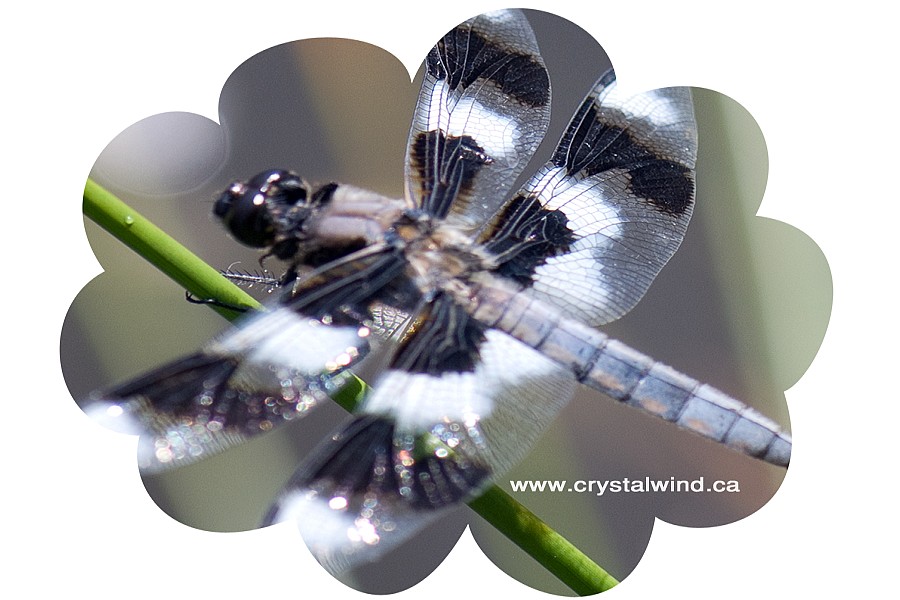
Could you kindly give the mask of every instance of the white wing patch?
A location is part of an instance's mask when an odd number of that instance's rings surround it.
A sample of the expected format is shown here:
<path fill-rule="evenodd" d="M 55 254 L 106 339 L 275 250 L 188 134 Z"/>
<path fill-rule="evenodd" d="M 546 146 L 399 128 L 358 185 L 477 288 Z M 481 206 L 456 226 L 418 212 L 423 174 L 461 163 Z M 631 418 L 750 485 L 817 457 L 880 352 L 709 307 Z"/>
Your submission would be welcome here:
<path fill-rule="evenodd" d="M 429 431 L 435 424 L 456 422 L 468 425 L 482 423 L 486 441 L 487 461 L 496 472 L 503 472 L 520 460 L 550 422 L 571 397 L 576 385 L 568 371 L 530 347 L 500 331 L 489 330 L 481 347 L 481 361 L 473 373 L 446 373 L 440 376 L 409 373 L 394 370 L 386 372 L 374 385 L 374 390 L 361 408 L 364 412 L 388 415 L 397 422 L 397 428 L 417 432 Z"/>
<path fill-rule="evenodd" d="M 305 373 L 332 372 L 346 367 L 358 358 L 360 343 L 368 337 L 370 332 L 366 327 L 354 326 L 327 326 L 315 319 L 299 315 L 287 308 L 281 308 L 275 311 L 261 314 L 251 319 L 245 324 L 228 335 L 210 344 L 206 351 L 226 355 L 242 355 L 253 363 L 293 369 Z"/>
<path fill-rule="evenodd" d="M 428 124 L 429 130 L 439 130 L 450 136 L 472 135 L 476 131 L 476 142 L 483 147 L 487 156 L 494 160 L 506 158 L 506 162 L 518 162 L 517 146 L 520 136 L 516 119 L 502 114 L 479 102 L 474 94 L 461 96 L 448 89 L 445 81 L 440 81 L 432 89 L 429 103 Z"/>
<path fill-rule="evenodd" d="M 626 114 L 637 114 L 649 119 L 656 126 L 663 129 L 675 126 L 682 126 L 685 122 L 685 113 L 683 107 L 675 102 L 665 89 L 656 89 L 644 92 L 636 95 L 626 96 L 618 86 L 614 86 L 602 97 L 602 104 L 604 108 L 617 110 Z"/>
<path fill-rule="evenodd" d="M 623 231 L 620 226 L 620 214 L 615 205 L 604 201 L 604 193 L 598 193 L 599 188 L 596 181 L 577 179 L 567 175 L 563 167 L 544 168 L 528 186 L 537 194 L 543 207 L 549 210 L 562 209 L 568 220 L 568 227 L 579 237 L 601 234 L 611 238 L 619 237 Z"/>
<path fill-rule="evenodd" d="M 390 370 L 380 377 L 371 396 L 367 399 L 363 407 L 366 412 L 390 415 L 395 419 L 399 427 L 419 431 L 426 431 L 434 424 L 445 420 L 466 423 L 473 423 L 490 414 L 493 406 L 492 396 L 493 390 L 485 388 L 474 373 L 445 373 L 439 376 L 412 373 L 396 370 Z"/>

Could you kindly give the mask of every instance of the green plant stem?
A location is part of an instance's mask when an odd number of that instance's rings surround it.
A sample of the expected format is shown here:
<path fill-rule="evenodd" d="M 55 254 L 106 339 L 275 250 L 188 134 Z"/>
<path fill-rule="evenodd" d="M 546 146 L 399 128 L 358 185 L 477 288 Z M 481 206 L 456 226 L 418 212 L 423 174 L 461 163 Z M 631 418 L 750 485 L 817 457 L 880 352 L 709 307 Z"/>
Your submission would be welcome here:
<path fill-rule="evenodd" d="M 254 309 L 259 308 L 259 303 L 245 292 L 108 191 L 89 179 L 84 190 L 84 214 L 167 275 L 197 298 L 214 299 L 224 305 Z M 492 485 L 479 497 L 467 503 L 478 514 L 578 594 L 587 595 L 607 590 L 618 583 L 615 579 L 544 522 L 499 487 Z M 361 398 L 365 385 L 357 379 L 358 384 L 348 385 L 335 400 L 351 413 Z M 231 321 L 240 316 L 241 312 L 210 304 L 209 306 Z"/>
<path fill-rule="evenodd" d="M 136 211 L 92 180 L 88 178 L 83 195 L 83 213 L 100 226 L 176 282 L 196 298 L 203 299 L 214 299 L 224 305 L 252 309 L 260 308 L 260 304 L 252 297 Z M 240 312 L 209 303 L 209 306 L 231 321 L 240 316 Z"/>
<path fill-rule="evenodd" d="M 618 583 L 615 578 L 585 555 L 577 548 L 528 509 L 496 485 L 492 485 L 479 497 L 467 503 L 472 509 L 579 595 L 590 595 L 610 589 Z"/>

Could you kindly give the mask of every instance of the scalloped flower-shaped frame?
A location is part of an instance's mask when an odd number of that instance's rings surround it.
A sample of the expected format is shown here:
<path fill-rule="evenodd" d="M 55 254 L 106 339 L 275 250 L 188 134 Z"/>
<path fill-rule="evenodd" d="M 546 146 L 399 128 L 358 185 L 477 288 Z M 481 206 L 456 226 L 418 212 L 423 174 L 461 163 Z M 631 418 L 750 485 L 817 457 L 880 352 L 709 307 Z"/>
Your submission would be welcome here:
<path fill-rule="evenodd" d="M 349 40 L 315 39 L 280 45 L 248 59 L 228 78 L 220 98 L 220 125 L 193 114 L 169 113 L 144 119 L 113 140 L 96 163 L 92 176 L 215 266 L 255 265 L 257 255 L 229 240 L 208 216 L 212 197 L 230 181 L 270 167 L 290 168 L 315 181 L 338 180 L 395 196 L 402 194 L 403 152 L 417 87 L 397 60 L 380 48 Z M 754 217 L 766 182 L 765 146 L 757 126 L 742 108 L 720 94 L 696 89 L 695 98 L 700 139 L 697 209 L 684 244 L 633 312 L 606 329 L 608 333 L 697 378 L 728 391 L 786 423 L 784 391 L 806 371 L 825 332 L 827 309 L 800 320 L 804 336 L 765 326 L 768 318 L 780 322 L 810 295 L 830 298 L 830 289 L 783 289 L 790 272 L 828 267 L 810 239 L 785 224 Z M 647 547 L 655 517 L 686 526 L 716 526 L 747 517 L 767 502 L 777 490 L 785 472 L 741 456 L 608 401 L 596 392 L 583 391 L 522 463 L 497 483 L 532 480 L 706 479 L 738 482 L 740 492 L 717 494 L 625 494 L 520 492 L 513 495 L 619 579 L 631 572 Z M 63 366 L 69 388 L 76 398 L 194 349 L 223 325 L 218 315 L 184 302 L 177 288 L 90 224 L 87 235 L 106 272 L 84 288 L 74 302 L 63 331 Z M 170 473 L 144 478 L 149 493 L 164 511 L 193 528 L 221 531 L 252 529 L 298 461 L 343 415 L 332 406 L 299 425 Z M 566 593 L 560 582 L 529 563 L 490 525 L 461 507 L 373 565 L 359 567 L 345 583 L 363 591 L 382 593 L 408 588 L 430 573 L 449 552 L 468 522 L 480 546 L 497 565 L 522 582 L 551 593 Z M 531 170 L 543 162 L 574 109 L 609 61 L 594 39 L 572 24 L 548 13 L 528 12 L 554 84 L 553 122 Z M 810 261 L 777 265 L 783 280 L 767 278 L 764 249 L 793 247 Z M 793 339 L 814 339 L 803 347 Z M 81 352 L 66 352 L 77 343 Z"/>

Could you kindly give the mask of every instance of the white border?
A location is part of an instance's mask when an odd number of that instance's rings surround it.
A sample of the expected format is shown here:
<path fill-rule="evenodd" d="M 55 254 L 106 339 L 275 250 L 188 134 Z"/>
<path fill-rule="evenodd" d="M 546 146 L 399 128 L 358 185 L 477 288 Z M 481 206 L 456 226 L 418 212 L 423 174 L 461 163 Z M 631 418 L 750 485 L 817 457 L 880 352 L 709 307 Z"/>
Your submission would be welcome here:
<path fill-rule="evenodd" d="M 261 2 L 219 3 L 204 10 L 186 2 L 18 4 L 4 13 L 3 62 L 4 245 L 10 271 L 5 286 L 6 345 L 13 344 L 13 370 L 6 373 L 3 440 L 4 586 L 61 595 L 90 590 L 91 598 L 303 596 L 314 590 L 333 598 L 360 597 L 316 568 L 292 530 L 281 528 L 238 534 L 204 534 L 174 522 L 154 507 L 134 469 L 132 443 L 89 424 L 71 401 L 59 371 L 58 347 L 61 322 L 74 295 L 99 269 L 83 234 L 78 197 L 91 164 L 111 137 L 140 118 L 168 110 L 193 111 L 215 119 L 218 93 L 224 80 L 242 60 L 277 43 L 300 38 L 338 35 L 369 41 L 392 51 L 413 71 L 434 39 L 462 19 L 497 6 L 455 0 L 445 8 L 417 3 L 407 11 L 388 4 L 351 9 L 330 3 Z M 895 166 L 897 130 L 888 83 L 895 78 L 890 17 L 876 15 L 876 2 L 856 2 L 849 12 L 830 12 L 822 6 L 756 1 L 743 6 L 696 2 L 605 2 L 584 13 L 584 2 L 531 2 L 574 21 L 601 39 L 618 70 L 642 90 L 673 82 L 713 88 L 738 100 L 753 114 L 766 136 L 770 153 L 770 181 L 761 213 L 790 222 L 814 238 L 827 255 L 835 278 L 834 315 L 824 346 L 806 377 L 788 395 L 797 442 L 793 466 L 781 491 L 762 511 L 739 523 L 700 531 L 657 524 L 647 556 L 616 593 L 625 599 L 689 590 L 696 598 L 780 596 L 801 591 L 830 597 L 836 590 L 875 591 L 894 571 L 891 557 L 870 547 L 866 531 L 890 539 L 892 493 L 883 483 L 897 469 L 880 464 L 894 451 L 889 418 L 861 419 L 873 410 L 897 412 L 896 387 L 886 383 L 889 355 L 896 355 L 896 295 L 882 283 L 895 278 L 897 251 L 884 241 L 896 239 Z M 497 572 L 467 538 L 428 580 L 401 595 L 467 593 L 482 585 L 484 593 L 544 597 Z M 699 559 L 709 567 L 685 581 L 684 565 Z M 651 77 L 661 59 L 674 81 L 658 82 Z"/>

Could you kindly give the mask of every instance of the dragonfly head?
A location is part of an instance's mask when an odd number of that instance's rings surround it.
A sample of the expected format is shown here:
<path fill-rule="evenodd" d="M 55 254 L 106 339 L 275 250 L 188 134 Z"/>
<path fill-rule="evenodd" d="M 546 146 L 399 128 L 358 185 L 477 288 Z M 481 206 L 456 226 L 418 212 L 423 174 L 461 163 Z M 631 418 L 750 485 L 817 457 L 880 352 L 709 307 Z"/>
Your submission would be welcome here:
<path fill-rule="evenodd" d="M 308 215 L 309 185 L 295 174 L 282 170 L 267 170 L 245 181 L 237 181 L 231 184 L 215 202 L 213 212 L 223 223 L 235 239 L 249 247 L 266 248 L 276 245 L 279 240 L 292 233 Z"/>

